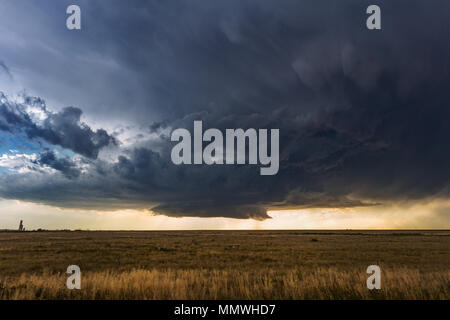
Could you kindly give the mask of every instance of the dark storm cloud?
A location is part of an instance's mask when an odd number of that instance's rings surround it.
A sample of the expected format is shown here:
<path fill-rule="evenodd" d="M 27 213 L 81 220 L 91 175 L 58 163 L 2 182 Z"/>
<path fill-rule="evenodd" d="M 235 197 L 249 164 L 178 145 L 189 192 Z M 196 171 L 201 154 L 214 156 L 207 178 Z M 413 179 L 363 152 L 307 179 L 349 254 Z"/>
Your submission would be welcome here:
<path fill-rule="evenodd" d="M 36 126 L 26 131 L 30 137 L 38 136 L 52 144 L 61 146 L 73 150 L 73 151 L 89 158 L 96 159 L 100 149 L 110 144 L 115 142 L 114 138 L 109 135 L 104 129 L 99 129 L 94 131 L 84 123 L 80 122 L 80 118 L 82 113 L 80 109 L 72 107 L 66 107 L 60 112 L 48 115 L 41 126 Z"/>
<path fill-rule="evenodd" d="M 94 159 L 97 158 L 100 149 L 110 144 L 116 144 L 115 139 L 102 129 L 94 131 L 84 123 L 80 121 L 82 112 L 79 108 L 71 107 L 67 107 L 56 113 L 48 111 L 45 104 L 45 101 L 39 98 L 22 95 L 23 103 L 19 103 L 11 101 L 0 91 L 0 129 L 11 133 L 24 132 L 31 139 L 40 138 L 51 144 L 60 146 L 69 149 L 86 157 Z M 43 116 L 45 119 L 32 119 L 27 109 L 30 107 L 35 108 L 39 116 Z"/>
<path fill-rule="evenodd" d="M 0 92 L 0 129 L 4 131 L 13 132 L 16 128 L 23 127 L 28 127 L 32 121 L 28 115 L 24 110 L 23 106 L 18 106 L 14 103 L 10 103 L 4 94 Z"/>
<path fill-rule="evenodd" d="M 382 10 L 382 31 L 368 31 L 365 26 L 367 1 L 212 1 L 135 1 L 125 3 L 121 1 L 80 1 L 85 21 L 83 32 L 56 37 L 69 58 L 73 51 L 88 57 L 101 56 L 115 66 L 93 74 L 84 62 L 70 61 L 75 77 L 86 76 L 96 89 L 85 88 L 82 93 L 107 100 L 85 111 L 104 120 L 127 119 L 158 138 L 123 148 L 113 161 L 99 160 L 90 162 L 86 172 L 71 180 L 32 174 L 2 176 L 0 195 L 9 198 L 18 198 L 65 207 L 102 208 L 152 208 L 156 213 L 174 216 L 218 216 L 265 219 L 267 208 L 347 207 L 379 204 L 385 201 L 412 200 L 434 197 L 448 197 L 450 170 L 450 125 L 450 45 L 446 39 L 450 5 L 447 0 L 428 3 L 421 1 L 377 1 Z M 259 168 L 248 166 L 174 166 L 170 160 L 171 143 L 166 130 L 192 127 L 194 120 L 203 120 L 205 128 L 280 128 L 280 170 L 276 176 L 259 176 Z M 86 157 L 96 159 L 99 149 L 113 142 L 106 132 L 92 130 L 80 123 L 80 109 L 70 108 L 51 115 L 37 131 L 28 131 L 54 144 L 65 146 Z M 8 112 L 0 109 L 0 126 L 3 130 L 28 124 L 29 120 L 18 111 Z"/>
<path fill-rule="evenodd" d="M 75 163 L 67 157 L 65 158 L 57 158 L 54 152 L 50 150 L 48 150 L 38 155 L 40 156 L 34 163 L 44 166 L 48 166 L 60 172 L 65 176 L 70 179 L 77 178 L 80 174 L 80 170 L 77 168 Z"/>

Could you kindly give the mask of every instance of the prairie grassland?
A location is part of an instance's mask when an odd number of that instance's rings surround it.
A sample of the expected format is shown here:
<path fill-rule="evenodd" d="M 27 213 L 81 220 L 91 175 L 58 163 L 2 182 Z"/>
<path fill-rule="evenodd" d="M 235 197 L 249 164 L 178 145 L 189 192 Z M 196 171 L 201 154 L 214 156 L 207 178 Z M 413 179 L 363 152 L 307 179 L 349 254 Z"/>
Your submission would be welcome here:
<path fill-rule="evenodd" d="M 16 279 L 0 283 L 0 299 L 7 299 L 450 299 L 450 271 L 444 272 L 422 273 L 418 270 L 407 269 L 391 270 L 383 270 L 383 285 L 381 290 L 368 290 L 366 286 L 366 275 L 357 269 L 342 271 L 332 268 L 320 268 L 305 274 L 300 269 L 281 272 L 272 270 L 253 272 L 243 272 L 235 270 L 167 270 L 163 271 L 153 270 L 136 270 L 121 272 L 90 272 L 82 276 L 82 290 L 68 290 L 65 285 L 66 275 L 59 274 L 23 275 Z"/>
<path fill-rule="evenodd" d="M 450 231 L 444 231 L 360 231 L 356 232 L 344 231 L 187 231 L 183 232 L 54 232 L 0 233 L 0 299 L 450 299 Z M 82 290 L 67 290 L 65 269 L 72 264 L 80 265 L 82 273 Z M 382 270 L 382 290 L 368 290 L 366 286 L 366 267 L 373 264 L 379 265 Z"/>

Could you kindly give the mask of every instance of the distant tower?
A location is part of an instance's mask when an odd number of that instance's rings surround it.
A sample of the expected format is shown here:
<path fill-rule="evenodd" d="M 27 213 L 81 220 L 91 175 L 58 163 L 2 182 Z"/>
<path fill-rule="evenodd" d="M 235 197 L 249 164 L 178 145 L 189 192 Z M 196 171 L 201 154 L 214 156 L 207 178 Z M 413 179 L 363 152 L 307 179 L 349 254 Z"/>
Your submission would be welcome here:
<path fill-rule="evenodd" d="M 24 231 L 23 222 L 23 220 L 20 220 L 19 231 Z"/>

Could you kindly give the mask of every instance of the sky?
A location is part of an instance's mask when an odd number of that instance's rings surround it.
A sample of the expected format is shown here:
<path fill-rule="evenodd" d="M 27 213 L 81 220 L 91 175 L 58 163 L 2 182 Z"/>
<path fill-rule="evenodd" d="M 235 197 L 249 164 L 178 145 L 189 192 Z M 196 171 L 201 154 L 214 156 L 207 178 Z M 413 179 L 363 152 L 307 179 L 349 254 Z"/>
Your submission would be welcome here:
<path fill-rule="evenodd" d="M 450 8 L 448 1 L 376 1 L 381 9 L 381 30 L 368 30 L 366 9 L 373 1 L 214 0 L 128 1 L 2 0 L 0 4 L 0 228 L 16 228 L 22 218 L 27 229 L 268 229 L 449 228 L 450 128 L 450 44 L 446 41 Z M 171 132 L 179 127 L 192 130 L 195 119 L 202 121 L 205 128 L 279 129 L 280 167 L 277 175 L 261 176 L 258 165 L 174 165 L 171 160 Z M 68 30 L 66 8 L 74 3 L 81 8 L 81 30 Z"/>

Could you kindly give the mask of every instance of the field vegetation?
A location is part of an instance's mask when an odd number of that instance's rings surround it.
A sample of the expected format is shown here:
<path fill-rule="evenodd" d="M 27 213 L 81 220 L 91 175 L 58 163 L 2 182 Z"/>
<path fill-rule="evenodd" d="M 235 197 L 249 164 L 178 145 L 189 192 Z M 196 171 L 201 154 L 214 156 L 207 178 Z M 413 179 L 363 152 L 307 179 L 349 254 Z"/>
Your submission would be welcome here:
<path fill-rule="evenodd" d="M 187 231 L 143 232 L 67 231 L 63 232 L 0 232 L 0 299 L 450 299 L 450 231 Z M 382 290 L 368 290 L 366 284 L 366 267 L 373 264 L 380 265 L 382 272 Z M 66 289 L 67 267 L 74 264 L 80 266 L 82 275 L 81 290 L 70 290 Z"/>

